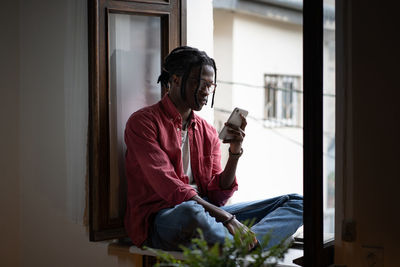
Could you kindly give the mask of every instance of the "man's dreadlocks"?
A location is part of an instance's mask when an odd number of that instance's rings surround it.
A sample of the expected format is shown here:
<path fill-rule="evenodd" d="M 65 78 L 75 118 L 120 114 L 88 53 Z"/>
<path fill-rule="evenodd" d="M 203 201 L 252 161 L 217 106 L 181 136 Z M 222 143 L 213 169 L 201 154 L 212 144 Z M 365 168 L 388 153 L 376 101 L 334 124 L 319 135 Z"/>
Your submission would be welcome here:
<path fill-rule="evenodd" d="M 206 65 L 213 67 L 215 75 L 214 83 L 216 83 L 217 76 L 217 72 L 216 65 L 214 59 L 210 58 L 205 52 L 188 46 L 182 46 L 176 48 L 166 57 L 162 66 L 162 72 L 159 77 L 157 82 L 161 82 L 161 85 L 166 89 L 170 80 L 173 74 L 182 77 L 181 88 L 181 95 L 182 99 L 186 99 L 186 82 L 193 68 L 197 67 L 201 68 Z M 195 93 L 195 98 L 196 104 L 198 104 L 197 93 L 198 87 Z M 213 107 L 215 91 L 213 92 L 211 107 Z M 200 78 L 201 72 L 199 72 L 199 80 Z"/>

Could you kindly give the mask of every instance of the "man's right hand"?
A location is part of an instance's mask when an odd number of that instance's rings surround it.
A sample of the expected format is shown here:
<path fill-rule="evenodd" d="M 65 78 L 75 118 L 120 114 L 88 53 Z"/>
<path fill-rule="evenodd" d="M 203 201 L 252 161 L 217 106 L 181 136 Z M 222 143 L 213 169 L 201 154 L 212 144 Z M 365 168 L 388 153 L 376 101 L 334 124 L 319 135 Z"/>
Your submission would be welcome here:
<path fill-rule="evenodd" d="M 223 222 L 231 218 L 232 214 L 229 213 L 225 211 L 218 207 L 217 207 L 203 199 L 197 195 L 190 199 L 195 201 L 204 207 L 205 210 L 218 221 Z M 258 242 L 254 234 L 248 227 L 239 222 L 234 216 L 230 221 L 224 224 L 225 226 L 232 235 L 234 235 L 236 231 L 239 231 L 243 233 L 250 233 L 254 235 L 254 242 L 250 245 L 249 250 L 250 250 L 256 246 Z"/>
<path fill-rule="evenodd" d="M 254 237 L 252 244 L 250 244 L 249 249 L 250 250 L 254 248 L 258 243 L 258 242 L 255 235 L 247 226 L 243 224 L 235 218 L 233 219 L 227 223 L 226 224 L 225 226 L 232 235 L 235 235 L 236 231 L 238 231 L 242 233 L 249 233 L 253 235 Z"/>

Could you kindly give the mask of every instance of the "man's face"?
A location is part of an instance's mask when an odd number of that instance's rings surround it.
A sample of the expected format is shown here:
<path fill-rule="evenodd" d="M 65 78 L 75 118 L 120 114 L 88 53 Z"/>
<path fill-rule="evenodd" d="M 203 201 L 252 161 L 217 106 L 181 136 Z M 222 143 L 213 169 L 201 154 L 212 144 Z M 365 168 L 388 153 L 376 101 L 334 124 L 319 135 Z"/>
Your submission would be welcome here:
<path fill-rule="evenodd" d="M 203 107 L 203 106 L 207 104 L 209 94 L 211 93 L 208 88 L 210 88 L 210 84 L 214 83 L 214 68 L 208 65 L 204 65 L 203 68 L 199 67 L 192 69 L 191 73 L 190 73 L 186 83 L 186 102 L 189 108 L 193 110 L 200 111 Z"/>

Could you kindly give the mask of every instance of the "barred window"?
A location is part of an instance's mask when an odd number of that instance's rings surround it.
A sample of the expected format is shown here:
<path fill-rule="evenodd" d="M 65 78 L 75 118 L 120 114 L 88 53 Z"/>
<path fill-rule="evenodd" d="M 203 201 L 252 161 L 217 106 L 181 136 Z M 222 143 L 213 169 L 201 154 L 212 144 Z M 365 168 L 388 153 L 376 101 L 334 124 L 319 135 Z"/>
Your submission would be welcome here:
<path fill-rule="evenodd" d="M 288 75 L 266 74 L 264 76 L 265 93 L 264 116 L 267 124 L 279 126 L 295 126 L 302 127 L 302 118 L 301 114 L 302 106 L 302 99 L 301 80 L 300 76 Z"/>

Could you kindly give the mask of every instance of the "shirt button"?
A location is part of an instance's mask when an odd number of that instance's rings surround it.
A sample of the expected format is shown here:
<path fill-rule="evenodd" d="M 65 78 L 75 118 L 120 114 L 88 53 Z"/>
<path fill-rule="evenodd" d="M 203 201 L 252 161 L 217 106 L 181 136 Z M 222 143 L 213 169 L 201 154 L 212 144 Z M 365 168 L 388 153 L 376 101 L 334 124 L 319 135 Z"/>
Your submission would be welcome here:
<path fill-rule="evenodd" d="M 180 131 L 180 128 L 177 128 L 177 131 Z"/>

